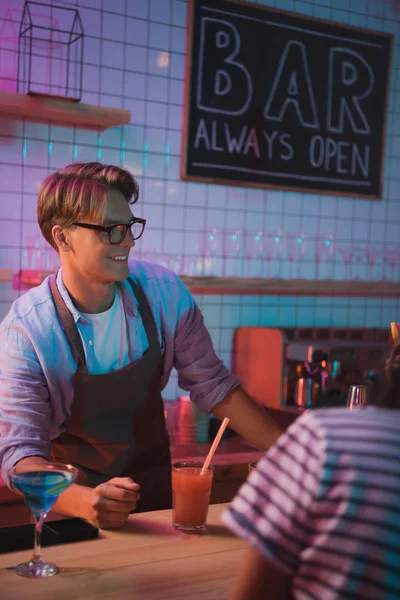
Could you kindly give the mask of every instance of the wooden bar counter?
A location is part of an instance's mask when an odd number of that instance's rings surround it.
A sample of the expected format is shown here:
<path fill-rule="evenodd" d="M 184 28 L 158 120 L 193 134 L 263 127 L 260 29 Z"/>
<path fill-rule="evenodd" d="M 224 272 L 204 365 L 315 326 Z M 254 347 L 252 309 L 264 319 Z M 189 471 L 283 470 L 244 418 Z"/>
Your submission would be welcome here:
<path fill-rule="evenodd" d="M 0 599 L 5 600 L 117 600 L 189 600 L 210 600 L 226 598 L 236 572 L 247 550 L 247 544 L 233 535 L 221 524 L 220 515 L 228 504 L 210 505 L 207 531 L 201 534 L 184 534 L 172 528 L 172 510 L 167 510 L 131 515 L 127 524 L 120 530 L 101 530 L 99 539 L 43 548 L 44 559 L 55 562 L 61 568 L 61 573 L 48 579 L 32 580 L 17 576 L 13 569 L 15 565 L 30 559 L 31 551 L 27 550 L 4 554 L 0 554 Z"/>
<path fill-rule="evenodd" d="M 213 459 L 214 473 L 211 497 L 211 504 L 230 502 L 248 475 L 248 463 L 259 460 L 264 453 L 237 436 L 222 440 Z M 0 528 L 28 523 L 32 520 L 30 511 L 23 501 L 23 497 L 12 492 L 6 487 L 0 476 Z M 197 460 L 204 461 L 210 447 L 210 442 L 179 445 L 180 444 L 171 444 L 172 462 L 179 461 Z"/>

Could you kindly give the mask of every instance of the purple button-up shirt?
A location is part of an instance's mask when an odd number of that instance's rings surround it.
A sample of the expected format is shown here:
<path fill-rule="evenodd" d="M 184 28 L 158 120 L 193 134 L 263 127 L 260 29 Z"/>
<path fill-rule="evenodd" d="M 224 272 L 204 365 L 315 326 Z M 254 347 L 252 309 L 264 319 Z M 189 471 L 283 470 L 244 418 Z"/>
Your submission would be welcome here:
<path fill-rule="evenodd" d="M 47 278 L 41 285 L 29 291 L 14 302 L 8 314 L 0 325 L 0 462 L 4 481 L 9 485 L 8 472 L 15 463 L 27 456 L 37 455 L 49 458 L 50 442 L 67 428 L 73 397 L 72 379 L 77 366 L 57 316 Z M 204 412 L 209 412 L 241 383 L 215 354 L 210 336 L 204 324 L 202 315 L 194 299 L 182 281 L 172 272 L 154 264 L 135 261 L 130 266 L 131 278 L 140 284 L 146 296 L 156 322 L 163 358 L 162 390 L 167 383 L 172 367 L 177 369 L 179 386 L 190 393 L 191 400 Z M 148 347 L 148 341 L 138 309 L 137 301 L 128 282 L 122 283 L 123 300 L 126 313 L 133 360 L 139 359 Z M 62 268 L 57 277 L 58 288 L 79 329 L 87 357 L 95 351 L 88 341 L 93 338 L 92 326 L 74 306 L 62 280 Z"/>

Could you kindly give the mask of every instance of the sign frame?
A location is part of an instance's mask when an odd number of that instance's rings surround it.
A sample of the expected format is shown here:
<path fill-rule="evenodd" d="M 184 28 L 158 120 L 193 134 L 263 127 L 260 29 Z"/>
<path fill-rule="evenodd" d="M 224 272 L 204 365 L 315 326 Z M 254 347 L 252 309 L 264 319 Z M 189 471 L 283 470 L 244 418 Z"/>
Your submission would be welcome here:
<path fill-rule="evenodd" d="M 212 166 L 202 174 L 191 172 L 190 157 L 190 136 L 194 134 L 191 128 L 191 118 L 193 118 L 191 107 L 193 90 L 198 90 L 193 87 L 194 79 L 193 65 L 194 59 L 195 35 L 195 11 L 199 9 L 200 4 L 209 6 L 213 4 L 213 0 L 189 0 L 188 5 L 185 78 L 183 122 L 182 131 L 182 148 L 180 166 L 181 180 L 233 186 L 250 187 L 327 195 L 363 198 L 373 200 L 381 200 L 383 194 L 385 154 L 389 99 L 394 34 L 343 24 L 341 23 L 268 7 L 251 2 L 245 2 L 241 0 L 217 0 L 218 7 L 221 3 L 232 6 L 232 12 L 238 6 L 265 11 L 266 15 L 273 13 L 294 19 L 313 23 L 348 31 L 350 36 L 352 32 L 388 39 L 388 52 L 387 73 L 384 91 L 384 112 L 382 120 L 381 135 L 381 146 L 379 170 L 379 176 L 375 177 L 374 184 L 378 192 L 370 193 L 364 193 L 359 190 L 351 190 L 351 178 L 341 185 L 347 185 L 350 189 L 330 189 L 328 185 L 310 186 L 310 178 L 305 174 L 298 173 L 296 177 L 302 177 L 305 183 L 275 183 L 271 180 L 259 181 L 244 178 L 234 178 L 214 176 Z M 199 113 L 198 107 L 195 112 Z"/>

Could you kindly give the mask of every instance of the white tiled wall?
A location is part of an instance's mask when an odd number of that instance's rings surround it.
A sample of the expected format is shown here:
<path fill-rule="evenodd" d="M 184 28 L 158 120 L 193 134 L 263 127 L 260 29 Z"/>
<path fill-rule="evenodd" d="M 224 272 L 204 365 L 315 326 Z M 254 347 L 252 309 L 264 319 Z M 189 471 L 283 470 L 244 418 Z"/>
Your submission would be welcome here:
<path fill-rule="evenodd" d="M 384 198 L 382 202 L 287 192 L 238 188 L 183 182 L 179 180 L 180 139 L 182 118 L 187 3 L 183 0 L 63 0 L 52 5 L 79 8 L 85 33 L 83 102 L 131 109 L 132 124 L 100 133 L 50 125 L 0 119 L 0 267 L 12 268 L 16 272 L 28 264 L 27 236 L 37 234 L 36 196 L 39 183 L 48 173 L 73 161 L 99 160 L 124 166 L 137 177 L 142 191 L 137 213 L 148 218 L 148 228 L 141 244 L 140 252 L 166 256 L 178 253 L 189 255 L 198 253 L 198 230 L 201 225 L 258 227 L 261 222 L 267 230 L 301 231 L 310 239 L 316 232 L 331 233 L 344 245 L 354 239 L 382 245 L 399 242 L 400 220 L 400 179 L 398 163 L 400 158 L 400 2 L 396 0 L 320 0 L 313 2 L 298 0 L 267 0 L 265 5 L 395 34 L 385 165 Z M 198 298 L 217 350 L 229 365 L 233 328 L 242 325 L 387 326 L 390 320 L 399 319 L 400 302 L 396 299 L 208 296 Z M 16 58 L 18 29 L 24 0 L 0 0 L 0 90 L 16 91 Z M 0 283 L 0 319 L 6 314 L 12 301 L 24 291 L 7 283 Z M 316 270 L 310 243 L 299 275 L 312 279 Z M 333 277 L 341 279 L 344 273 L 341 257 L 337 254 L 333 266 Z M 176 378 L 172 377 L 165 396 L 172 398 L 177 396 Z M 288 264 L 284 260 L 280 267 L 282 276 L 288 276 Z M 380 279 L 382 266 L 377 263 L 373 278 Z"/>

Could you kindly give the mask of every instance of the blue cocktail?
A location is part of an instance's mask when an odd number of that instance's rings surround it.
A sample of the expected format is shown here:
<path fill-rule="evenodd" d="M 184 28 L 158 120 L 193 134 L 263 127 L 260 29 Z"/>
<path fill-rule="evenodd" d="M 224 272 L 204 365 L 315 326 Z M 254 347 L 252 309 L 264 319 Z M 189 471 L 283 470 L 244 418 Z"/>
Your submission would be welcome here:
<path fill-rule="evenodd" d="M 19 575 L 27 577 L 49 577 L 59 572 L 58 566 L 44 562 L 41 558 L 41 535 L 43 522 L 49 510 L 54 506 L 60 493 L 66 490 L 76 478 L 77 470 L 71 465 L 59 463 L 33 463 L 31 464 L 17 465 L 10 471 L 10 477 L 13 487 L 24 494 L 24 500 L 31 510 L 35 521 L 35 541 L 34 550 L 31 560 L 16 567 L 16 571 Z"/>

